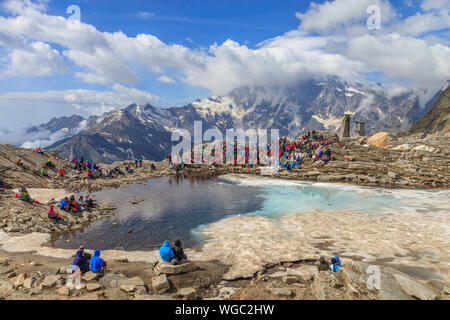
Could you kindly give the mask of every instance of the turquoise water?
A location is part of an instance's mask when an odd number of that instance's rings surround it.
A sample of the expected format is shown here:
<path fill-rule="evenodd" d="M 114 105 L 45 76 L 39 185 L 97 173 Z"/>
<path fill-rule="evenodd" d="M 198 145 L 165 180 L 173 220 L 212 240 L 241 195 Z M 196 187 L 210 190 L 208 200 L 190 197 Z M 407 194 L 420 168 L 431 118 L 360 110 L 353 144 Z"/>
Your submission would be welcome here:
<path fill-rule="evenodd" d="M 436 191 L 392 190 L 376 188 L 365 188 L 347 185 L 287 181 L 246 176 L 203 177 L 173 178 L 152 179 L 143 184 L 136 184 L 102 191 L 95 194 L 96 200 L 110 202 L 118 207 L 117 213 L 109 219 L 93 223 L 87 230 L 71 235 L 65 235 L 54 243 L 54 247 L 75 248 L 81 245 L 103 249 L 148 250 L 158 248 L 164 240 L 182 239 L 185 247 L 195 247 L 202 243 L 201 231 L 204 227 L 227 217 L 239 215 L 257 215 L 271 217 L 313 210 L 342 210 L 375 214 L 411 213 L 424 215 L 449 212 L 449 190 Z M 129 202 L 136 198 L 145 200 L 136 205 Z"/>
<path fill-rule="evenodd" d="M 234 176 L 230 178 L 225 178 L 228 183 L 233 183 L 242 188 L 247 187 L 251 188 L 258 187 L 264 200 L 260 208 L 247 214 L 275 217 L 285 214 L 313 210 L 352 210 L 376 214 L 381 213 L 385 214 L 394 213 L 447 213 L 449 208 L 450 190 L 399 190 L 363 187 L 340 184 L 301 182 L 296 182 L 268 179 L 257 179 Z"/>

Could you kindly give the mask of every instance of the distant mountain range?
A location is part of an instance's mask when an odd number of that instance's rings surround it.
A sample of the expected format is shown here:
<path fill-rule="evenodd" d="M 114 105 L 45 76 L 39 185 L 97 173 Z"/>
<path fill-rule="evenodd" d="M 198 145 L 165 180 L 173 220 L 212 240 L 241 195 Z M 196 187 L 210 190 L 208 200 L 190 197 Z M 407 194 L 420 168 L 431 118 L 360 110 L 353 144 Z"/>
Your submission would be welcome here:
<path fill-rule="evenodd" d="M 441 94 L 439 98 L 430 111 L 428 111 L 422 119 L 421 119 L 411 127 L 410 132 L 413 133 L 423 132 L 430 133 L 443 130 L 444 129 L 450 129 L 450 87 L 446 87 L 448 88 Z"/>
<path fill-rule="evenodd" d="M 305 130 L 318 129 L 338 130 L 343 114 L 349 112 L 354 114 L 353 119 L 366 122 L 366 129 L 368 133 L 379 131 L 406 131 L 429 111 L 442 92 L 438 92 L 434 98 L 422 108 L 419 102 L 420 92 L 411 90 L 396 96 L 390 96 L 380 85 L 366 86 L 355 83 L 350 83 L 339 78 L 330 76 L 325 79 L 304 81 L 293 87 L 283 88 L 242 87 L 233 91 L 226 95 L 197 100 L 183 107 L 161 109 L 148 104 L 143 106 L 133 104 L 124 109 L 113 111 L 87 119 L 78 116 L 55 118 L 48 123 L 32 128 L 32 130 L 47 130 L 53 133 L 63 130 L 65 134 L 63 139 L 46 148 L 68 158 L 79 156 L 103 162 L 137 158 L 160 160 L 171 152 L 171 133 L 178 128 L 193 130 L 194 121 L 202 121 L 204 130 L 216 127 L 225 133 L 226 128 L 280 129 L 280 135 L 295 137 Z"/>

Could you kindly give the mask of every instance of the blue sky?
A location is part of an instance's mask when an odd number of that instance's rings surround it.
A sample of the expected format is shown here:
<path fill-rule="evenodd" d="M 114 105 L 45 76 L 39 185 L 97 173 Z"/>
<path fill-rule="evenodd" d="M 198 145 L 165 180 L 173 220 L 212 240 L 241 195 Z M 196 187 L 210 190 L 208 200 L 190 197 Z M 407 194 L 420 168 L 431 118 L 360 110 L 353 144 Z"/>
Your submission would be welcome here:
<path fill-rule="evenodd" d="M 179 106 L 193 100 L 227 92 L 242 85 L 290 85 L 304 78 L 319 75 L 336 74 L 349 80 L 380 81 L 398 90 L 428 86 L 434 90 L 450 78 L 450 70 L 448 0 L 333 0 L 327 1 L 261 0 L 218 1 L 214 0 L 153 0 L 149 1 L 127 0 L 6 0 L 1 8 L 0 19 L 0 125 L 9 130 L 46 121 L 52 117 L 76 113 L 86 116 L 97 114 L 135 102 L 140 103 L 147 101 L 160 107 Z M 375 3 L 381 10 L 381 30 L 369 30 L 366 25 L 368 15 L 365 8 Z M 81 28 L 73 29 L 67 28 L 67 7 L 77 5 L 81 12 Z"/>

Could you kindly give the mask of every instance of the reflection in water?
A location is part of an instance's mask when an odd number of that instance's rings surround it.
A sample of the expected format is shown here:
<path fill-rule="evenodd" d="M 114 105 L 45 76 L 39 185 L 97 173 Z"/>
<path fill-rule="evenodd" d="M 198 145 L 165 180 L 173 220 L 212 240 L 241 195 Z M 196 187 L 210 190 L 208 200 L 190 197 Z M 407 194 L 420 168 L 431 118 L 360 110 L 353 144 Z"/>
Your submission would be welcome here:
<path fill-rule="evenodd" d="M 134 184 L 118 188 L 101 191 L 95 194 L 97 201 L 111 203 L 118 207 L 117 214 L 108 220 L 94 222 L 84 233 L 80 232 L 75 235 L 66 235 L 54 242 L 54 247 L 67 248 L 75 248 L 82 244 L 88 247 L 93 247 L 104 249 L 147 250 L 159 247 L 164 240 L 168 239 L 172 241 L 178 238 L 182 239 L 184 247 L 192 247 L 198 245 L 202 240 L 192 234 L 191 230 L 202 224 L 209 224 L 217 221 L 227 216 L 255 211 L 260 207 L 263 199 L 259 197 L 260 191 L 258 187 L 246 188 L 240 188 L 230 183 L 218 183 L 216 178 L 205 176 L 194 176 L 184 177 L 180 175 L 166 178 L 153 179 L 143 184 Z M 132 204 L 133 199 L 146 199 L 137 204 Z"/>
<path fill-rule="evenodd" d="M 167 239 L 172 241 L 181 238 L 185 247 L 192 247 L 201 244 L 201 229 L 228 216 L 243 215 L 278 217 L 293 213 L 304 213 L 314 210 L 325 212 L 334 212 L 338 210 L 345 212 L 365 212 L 378 217 L 396 215 L 420 214 L 422 218 L 439 213 L 448 214 L 448 191 L 429 192 L 425 191 L 404 191 L 373 188 L 364 188 L 331 184 L 289 182 L 280 180 L 245 177 L 231 177 L 185 176 L 180 175 L 150 180 L 142 184 L 137 184 L 101 191 L 94 195 L 99 202 L 109 202 L 118 207 L 117 213 L 112 218 L 94 223 L 84 232 L 64 236 L 54 242 L 54 247 L 75 248 L 82 244 L 88 247 L 103 249 L 147 250 L 157 248 Z M 135 199 L 146 200 L 135 204 L 130 203 Z M 296 234 L 297 230 L 291 230 L 289 234 Z"/>

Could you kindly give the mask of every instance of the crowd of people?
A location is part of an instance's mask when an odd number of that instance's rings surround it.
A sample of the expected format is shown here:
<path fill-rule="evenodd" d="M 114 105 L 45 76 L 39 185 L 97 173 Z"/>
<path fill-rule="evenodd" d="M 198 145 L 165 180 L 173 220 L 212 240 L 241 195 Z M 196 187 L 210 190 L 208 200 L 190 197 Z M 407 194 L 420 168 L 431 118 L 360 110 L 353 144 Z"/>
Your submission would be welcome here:
<path fill-rule="evenodd" d="M 125 172 L 132 175 L 135 171 L 131 167 L 131 163 L 125 166 L 124 170 L 122 170 L 121 166 L 117 165 L 109 170 L 107 169 L 103 170 L 99 164 L 90 160 L 86 161 L 85 162 L 83 156 L 79 161 L 77 157 L 72 160 L 73 165 L 73 169 L 80 172 L 86 172 L 87 178 L 93 179 L 102 177 L 106 177 L 108 178 L 113 177 L 117 177 L 120 175 L 125 175 Z M 134 169 L 142 167 L 143 163 L 143 159 L 134 159 L 133 161 L 134 165 Z"/>
<path fill-rule="evenodd" d="M 99 249 L 95 249 L 93 257 L 84 250 L 84 246 L 80 246 L 76 253 L 73 261 L 71 265 L 72 273 L 79 272 L 84 273 L 88 271 L 99 274 L 104 274 L 106 271 L 107 262 L 100 258 L 101 253 Z M 184 252 L 180 238 L 175 241 L 173 248 L 170 246 L 170 242 L 167 240 L 165 241 L 159 251 L 161 259 L 166 262 L 176 265 L 181 263 L 185 260 L 187 260 L 187 256 Z M 57 217 L 56 213 L 52 212 L 52 216 L 53 215 Z"/>
<path fill-rule="evenodd" d="M 279 154 L 280 158 L 280 165 L 288 170 L 298 167 L 308 159 L 312 159 L 314 162 L 319 161 L 323 161 L 326 165 L 331 159 L 331 153 L 330 142 L 324 139 L 323 135 L 317 134 L 314 130 L 311 132 L 307 132 L 306 134 L 295 140 L 290 140 L 285 137 L 281 138 Z"/>
<path fill-rule="evenodd" d="M 271 165 L 280 166 L 289 170 L 298 167 L 308 159 L 312 159 L 313 162 L 322 161 L 326 164 L 331 160 L 331 145 L 330 141 L 325 139 L 323 135 L 313 130 L 293 140 L 283 137 L 276 142 L 279 144 L 278 152 L 279 160 Z M 265 150 L 260 150 L 260 146 L 256 145 L 256 153 L 252 154 L 249 146 L 240 144 L 236 139 L 233 146 L 233 152 L 234 156 L 232 161 L 234 166 L 251 167 L 261 164 L 260 156 L 263 155 L 272 158 L 275 151 L 271 144 L 265 144 Z M 214 145 L 211 152 L 212 164 L 227 163 L 228 150 L 227 149 L 227 141 L 223 141 L 222 151 L 218 153 L 215 151 L 220 149 L 220 144 Z M 171 164 L 171 169 L 179 171 L 184 168 L 184 164 L 181 154 L 176 159 L 172 159 L 172 155 L 168 155 L 167 158 Z M 186 163 L 204 163 L 208 160 L 203 156 L 191 150 L 191 154 Z M 260 152 L 267 153 L 262 155 Z"/>
<path fill-rule="evenodd" d="M 69 197 L 65 197 L 61 200 L 59 205 L 59 209 L 68 212 L 77 212 L 90 211 L 95 206 L 94 202 L 95 201 L 90 198 L 89 194 L 88 194 L 84 196 L 83 195 L 79 195 L 77 199 L 75 201 L 75 196 L 73 195 Z"/>

